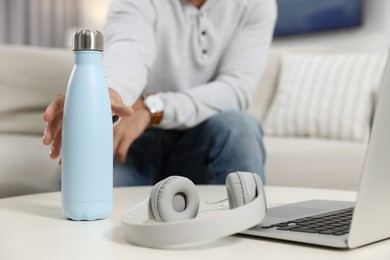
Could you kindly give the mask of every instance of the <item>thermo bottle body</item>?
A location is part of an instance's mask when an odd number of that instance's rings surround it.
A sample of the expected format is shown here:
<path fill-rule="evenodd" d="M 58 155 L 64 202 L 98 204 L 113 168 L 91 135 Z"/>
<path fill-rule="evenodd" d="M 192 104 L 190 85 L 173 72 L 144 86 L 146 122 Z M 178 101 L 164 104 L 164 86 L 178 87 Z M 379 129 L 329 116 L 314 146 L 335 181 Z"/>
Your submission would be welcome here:
<path fill-rule="evenodd" d="M 62 170 L 61 177 L 63 214 L 67 218 L 75 220 L 91 220 L 107 218 L 112 208 L 113 168 L 113 132 L 111 110 L 108 90 L 101 64 L 102 51 L 86 50 L 84 51 L 75 51 L 75 64 L 68 84 L 63 115 L 62 138 Z"/>

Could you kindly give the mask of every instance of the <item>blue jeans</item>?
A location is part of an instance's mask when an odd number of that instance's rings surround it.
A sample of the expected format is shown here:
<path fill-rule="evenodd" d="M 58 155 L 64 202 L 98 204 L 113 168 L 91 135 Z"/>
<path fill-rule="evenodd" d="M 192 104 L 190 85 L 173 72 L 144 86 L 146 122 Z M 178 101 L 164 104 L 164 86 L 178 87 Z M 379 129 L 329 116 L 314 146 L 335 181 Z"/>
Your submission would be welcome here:
<path fill-rule="evenodd" d="M 172 175 L 184 176 L 190 179 L 196 184 L 225 184 L 226 175 L 234 171 L 247 171 L 257 173 L 265 184 L 264 165 L 266 155 L 262 140 L 263 136 L 263 130 L 255 118 L 245 112 L 235 111 L 228 111 L 219 113 L 202 123 L 192 128 L 184 130 L 165 130 L 154 128 L 147 129 L 132 145 L 128 152 L 125 165 L 114 162 L 114 186 L 152 185 L 160 180 Z"/>

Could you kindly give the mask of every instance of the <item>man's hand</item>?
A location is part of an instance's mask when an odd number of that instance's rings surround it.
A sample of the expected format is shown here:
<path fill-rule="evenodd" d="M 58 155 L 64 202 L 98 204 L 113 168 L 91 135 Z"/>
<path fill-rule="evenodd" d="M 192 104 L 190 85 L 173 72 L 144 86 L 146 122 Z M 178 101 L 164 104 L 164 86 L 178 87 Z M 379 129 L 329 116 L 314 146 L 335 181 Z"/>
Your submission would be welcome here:
<path fill-rule="evenodd" d="M 114 128 L 114 153 L 117 159 L 121 164 L 125 163 L 127 154 L 130 147 L 134 141 L 136 139 L 143 133 L 150 123 L 151 119 L 150 113 L 143 105 L 142 99 L 138 99 L 136 103 L 133 105 L 134 113 L 133 117 L 122 118 L 121 122 Z"/>
<path fill-rule="evenodd" d="M 63 112 L 65 99 L 65 95 L 59 95 L 50 103 L 43 115 L 43 120 L 47 122 L 46 128 L 44 132 L 43 140 L 43 144 L 47 145 L 51 145 L 50 156 L 51 159 L 57 159 L 60 155 L 61 148 L 62 144 L 62 128 Z M 109 89 L 111 108 L 113 114 L 125 118 L 131 118 L 134 112 L 132 107 L 125 106 L 120 96 L 117 92 L 112 89 Z M 59 160 L 59 164 L 62 162 Z"/>

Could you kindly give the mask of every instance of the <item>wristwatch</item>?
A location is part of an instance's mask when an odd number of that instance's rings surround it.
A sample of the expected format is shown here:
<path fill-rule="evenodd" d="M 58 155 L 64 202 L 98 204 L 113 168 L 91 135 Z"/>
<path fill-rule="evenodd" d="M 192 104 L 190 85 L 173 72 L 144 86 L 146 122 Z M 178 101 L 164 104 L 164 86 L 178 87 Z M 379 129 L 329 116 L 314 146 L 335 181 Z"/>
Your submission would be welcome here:
<path fill-rule="evenodd" d="M 151 116 L 151 121 L 149 125 L 152 126 L 157 126 L 161 121 L 163 117 L 164 113 L 164 102 L 160 95 L 156 94 L 148 94 L 150 95 L 145 95 L 143 98 L 143 102 L 146 109 L 150 112 Z"/>

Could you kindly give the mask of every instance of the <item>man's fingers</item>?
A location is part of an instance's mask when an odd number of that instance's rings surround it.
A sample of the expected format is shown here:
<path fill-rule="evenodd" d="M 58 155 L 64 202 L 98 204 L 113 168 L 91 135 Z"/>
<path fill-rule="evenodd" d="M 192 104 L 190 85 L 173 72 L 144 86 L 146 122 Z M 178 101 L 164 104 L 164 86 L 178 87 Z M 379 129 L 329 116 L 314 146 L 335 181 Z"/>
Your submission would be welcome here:
<path fill-rule="evenodd" d="M 61 129 L 55 137 L 54 141 L 53 141 L 50 153 L 50 157 L 51 159 L 55 159 L 59 157 L 61 149 L 62 143 L 62 131 Z"/>
<path fill-rule="evenodd" d="M 112 113 L 117 115 L 121 117 L 128 117 L 132 116 L 134 112 L 132 108 L 125 105 L 120 95 L 114 90 L 110 88 L 109 89 L 110 101 L 111 105 Z"/>
<path fill-rule="evenodd" d="M 60 113 L 62 113 L 64 105 L 65 97 L 64 95 L 60 95 L 55 98 L 52 101 L 46 109 L 46 110 L 43 115 L 43 120 L 47 122 L 49 122 L 55 119 L 56 116 Z"/>
<path fill-rule="evenodd" d="M 63 113 L 61 112 L 60 114 L 51 121 L 48 122 L 44 133 L 43 139 L 43 143 L 46 145 L 48 145 L 52 143 L 56 137 L 59 131 L 61 130 L 62 126 Z"/>
<path fill-rule="evenodd" d="M 116 153 L 116 157 L 119 162 L 119 163 L 124 164 L 126 161 L 126 157 L 129 146 L 127 148 L 125 144 L 124 146 L 124 142 L 121 142 L 118 148 Z"/>
<path fill-rule="evenodd" d="M 122 131 L 123 126 L 122 128 L 119 124 L 118 126 L 114 128 L 114 137 L 113 150 L 114 156 L 117 152 L 117 150 L 120 142 L 122 138 L 122 134 L 123 130 Z"/>
<path fill-rule="evenodd" d="M 129 137 L 125 137 L 127 138 L 123 138 L 119 143 L 116 152 L 116 157 L 119 162 L 123 164 L 126 162 L 126 159 L 128 151 L 134 139 L 133 139 Z"/>
<path fill-rule="evenodd" d="M 114 128 L 114 154 L 116 158 L 120 163 L 124 164 L 126 161 L 126 157 L 127 151 L 130 147 L 129 141 L 125 140 L 128 139 L 124 133 L 126 126 L 125 121 L 122 121 L 122 122 L 118 124 L 118 126 Z M 129 144 L 127 147 L 126 149 L 126 144 Z"/>
<path fill-rule="evenodd" d="M 117 115 L 121 117 L 128 117 L 132 116 L 134 112 L 132 108 L 124 105 L 114 104 L 111 105 L 112 113 Z"/>

